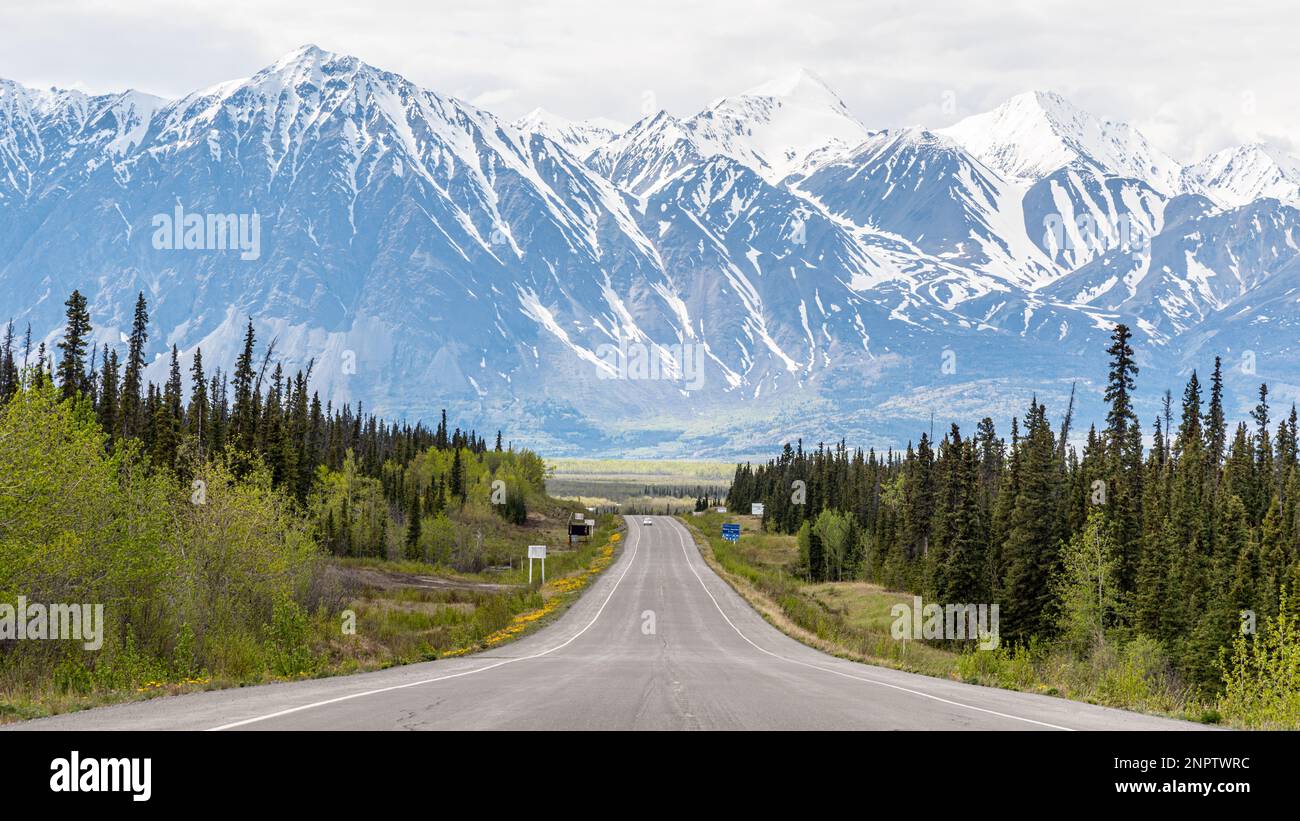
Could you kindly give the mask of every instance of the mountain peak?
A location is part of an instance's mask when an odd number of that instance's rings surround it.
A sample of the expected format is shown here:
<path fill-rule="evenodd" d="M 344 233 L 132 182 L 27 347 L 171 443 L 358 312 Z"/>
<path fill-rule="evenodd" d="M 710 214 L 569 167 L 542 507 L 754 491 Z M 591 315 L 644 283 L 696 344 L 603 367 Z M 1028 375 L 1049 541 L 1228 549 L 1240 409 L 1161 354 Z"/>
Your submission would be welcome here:
<path fill-rule="evenodd" d="M 1056 92 L 1048 90 L 1029 90 L 1013 96 L 1000 106 L 999 109 L 1034 109 L 1050 116 L 1066 112 L 1079 112 L 1080 110 L 1064 97 Z"/>
<path fill-rule="evenodd" d="M 801 66 L 785 74 L 755 86 L 744 92 L 741 96 L 768 97 L 805 100 L 811 102 L 829 102 L 842 105 L 840 99 L 821 77 L 811 70 Z"/>
<path fill-rule="evenodd" d="M 1023 184 L 1032 184 L 1065 166 L 1080 163 L 1091 166 L 1106 174 L 1138 179 L 1165 193 L 1176 193 L 1180 188 L 1181 166 L 1149 142 L 1130 124 L 1101 118 L 1077 106 L 1056 92 L 1035 90 L 1018 94 L 990 111 L 968 117 L 938 132 L 951 137 L 986 164 L 1000 173 Z"/>
<path fill-rule="evenodd" d="M 515 127 L 528 131 L 544 126 L 566 126 L 570 124 L 568 120 L 557 115 L 542 107 L 536 107 L 513 122 Z"/>
<path fill-rule="evenodd" d="M 702 156 L 725 154 L 749 166 L 771 183 L 776 183 L 802 168 L 807 158 L 815 154 L 826 156 L 840 152 L 863 141 L 870 132 L 848 110 L 842 101 L 816 74 L 805 68 L 797 69 L 738 95 L 720 99 L 685 123 Z"/>
<path fill-rule="evenodd" d="M 284 55 L 273 64 L 278 68 L 304 62 L 324 62 L 336 55 L 325 51 L 314 44 L 305 44 Z"/>
<path fill-rule="evenodd" d="M 353 56 L 329 51 L 312 44 L 306 44 L 289 52 L 257 73 L 255 77 L 275 77 L 301 79 L 313 78 L 332 69 L 339 69 L 349 72 L 368 69 L 377 70 Z"/>
<path fill-rule="evenodd" d="M 619 124 L 603 119 L 572 121 L 539 106 L 511 123 L 516 129 L 529 134 L 540 134 L 564 146 L 580 159 L 596 148 L 608 142 L 624 130 Z"/>
<path fill-rule="evenodd" d="M 1239 150 L 1256 152 L 1266 157 L 1288 173 L 1300 173 L 1300 164 L 1290 150 L 1273 140 L 1255 141 L 1244 146 Z"/>
<path fill-rule="evenodd" d="M 1292 204 L 1300 203 L 1300 162 L 1283 147 L 1272 141 L 1258 141 L 1224 149 L 1187 168 L 1185 174 L 1187 188 L 1202 193 L 1219 203 L 1231 207 L 1238 207 L 1261 197 L 1269 197 Z"/>

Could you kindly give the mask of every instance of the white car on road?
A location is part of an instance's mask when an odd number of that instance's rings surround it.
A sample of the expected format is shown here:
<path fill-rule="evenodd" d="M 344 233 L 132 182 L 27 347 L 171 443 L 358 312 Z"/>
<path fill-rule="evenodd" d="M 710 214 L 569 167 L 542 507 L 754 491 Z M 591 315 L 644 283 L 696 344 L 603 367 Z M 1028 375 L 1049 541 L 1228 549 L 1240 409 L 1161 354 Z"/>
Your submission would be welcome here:
<path fill-rule="evenodd" d="M 652 519 L 648 518 L 644 518 L 642 524 L 646 526 L 650 526 L 653 524 Z"/>

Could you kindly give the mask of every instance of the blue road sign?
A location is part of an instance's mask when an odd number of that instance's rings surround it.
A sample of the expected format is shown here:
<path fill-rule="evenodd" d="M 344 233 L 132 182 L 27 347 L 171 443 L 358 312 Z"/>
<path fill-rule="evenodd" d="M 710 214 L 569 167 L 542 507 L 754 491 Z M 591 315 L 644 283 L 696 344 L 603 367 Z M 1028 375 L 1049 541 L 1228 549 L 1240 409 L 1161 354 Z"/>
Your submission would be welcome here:
<path fill-rule="evenodd" d="M 735 542 L 739 540 L 740 536 L 740 525 L 737 523 L 724 523 L 722 526 L 722 537 L 726 540 Z"/>

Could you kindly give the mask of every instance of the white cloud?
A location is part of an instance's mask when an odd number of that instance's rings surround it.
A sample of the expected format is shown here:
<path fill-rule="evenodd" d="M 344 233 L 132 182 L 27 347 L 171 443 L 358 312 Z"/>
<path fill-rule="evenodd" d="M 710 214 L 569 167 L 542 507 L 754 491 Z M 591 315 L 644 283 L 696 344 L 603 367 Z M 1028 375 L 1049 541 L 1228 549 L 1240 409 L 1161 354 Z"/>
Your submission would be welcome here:
<path fill-rule="evenodd" d="M 669 0 L 628 6 L 594 0 L 477 0 L 473 5 L 412 1 L 359 4 L 313 0 L 137 0 L 129 5 L 88 0 L 35 0 L 7 5 L 0 33 L 0 76 L 35 85 L 78 86 L 101 92 L 133 87 L 171 96 L 250 73 L 305 42 L 354 55 L 431 88 L 464 96 L 511 118 L 539 105 L 572 118 L 603 116 L 630 122 L 640 117 L 643 91 L 651 90 L 658 105 L 680 114 L 692 113 L 720 96 L 749 87 L 796 64 L 810 66 L 835 87 L 858 116 L 872 127 L 918 124 L 939 127 L 1031 88 L 1055 90 L 1097 113 L 1133 122 L 1169 153 L 1185 162 L 1227 145 L 1271 135 L 1300 139 L 1300 111 L 1292 94 L 1297 15 L 1281 2 L 1178 3 L 946 0 L 917 3 L 840 0 Z"/>
<path fill-rule="evenodd" d="M 473 104 L 481 108 L 492 110 L 498 109 L 502 105 L 516 96 L 516 89 L 492 89 L 473 96 L 470 100 Z"/>

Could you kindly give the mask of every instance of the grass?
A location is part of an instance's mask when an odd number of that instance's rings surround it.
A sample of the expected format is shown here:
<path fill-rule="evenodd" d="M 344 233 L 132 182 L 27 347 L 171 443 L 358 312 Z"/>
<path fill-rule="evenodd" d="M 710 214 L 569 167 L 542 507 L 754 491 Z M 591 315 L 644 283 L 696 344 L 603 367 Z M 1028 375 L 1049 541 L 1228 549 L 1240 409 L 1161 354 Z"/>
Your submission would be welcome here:
<path fill-rule="evenodd" d="M 770 622 L 793 637 L 835 656 L 935 676 L 956 677 L 958 654 L 918 641 L 893 639 L 889 609 L 899 602 L 911 604 L 911 594 L 891 591 L 865 582 L 807 583 L 790 572 L 797 562 L 797 547 L 793 536 L 761 532 L 758 517 L 728 515 L 712 511 L 682 518 L 695 533 L 697 544 L 704 542 L 703 553 L 706 561 Z M 735 544 L 720 538 L 722 522 L 740 522 L 743 537 Z"/>
<path fill-rule="evenodd" d="M 547 582 L 540 583 L 540 563 L 529 586 L 525 567 L 493 574 L 440 575 L 438 581 L 452 586 L 442 589 L 409 587 L 367 590 L 349 602 L 348 609 L 356 614 L 356 635 L 346 635 L 334 624 L 320 634 L 333 665 L 346 672 L 463 655 L 487 649 L 522 636 L 553 620 L 611 563 L 621 536 L 613 531 L 612 517 L 608 517 L 593 539 L 563 553 L 552 553 L 547 560 Z M 437 567 L 413 565 L 418 577 L 439 572 Z"/>

